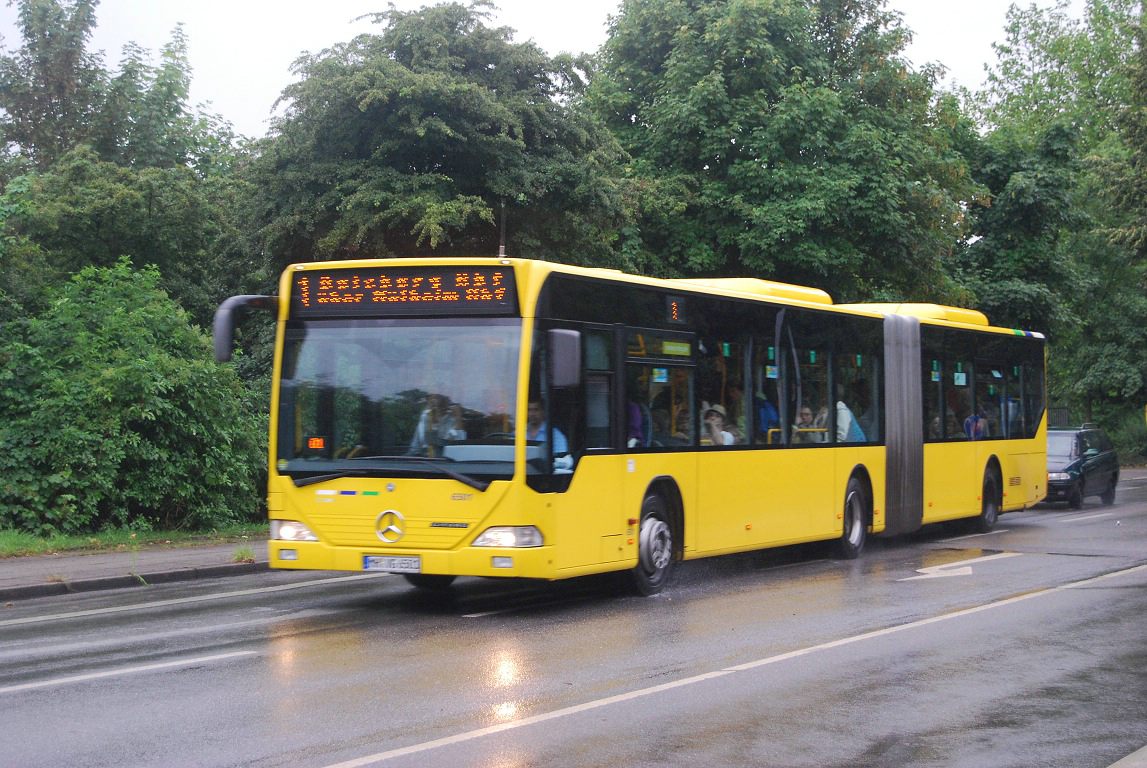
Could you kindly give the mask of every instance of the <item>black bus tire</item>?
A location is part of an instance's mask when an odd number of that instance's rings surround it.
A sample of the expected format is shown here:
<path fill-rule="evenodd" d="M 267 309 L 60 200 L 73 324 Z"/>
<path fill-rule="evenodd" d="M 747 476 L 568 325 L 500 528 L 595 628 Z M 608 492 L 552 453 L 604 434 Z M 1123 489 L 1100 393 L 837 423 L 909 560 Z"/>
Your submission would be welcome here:
<path fill-rule="evenodd" d="M 662 496 L 651 492 L 645 498 L 642 504 L 638 535 L 638 563 L 630 573 L 632 586 L 638 595 L 651 596 L 661 591 L 667 583 L 674 565 L 674 549 L 673 530 L 668 505 Z"/>
<path fill-rule="evenodd" d="M 987 533 L 994 529 L 999 517 L 1001 502 L 1000 481 L 994 468 L 990 468 L 986 471 L 983 483 L 981 513 L 976 519 L 975 526 L 976 530 L 981 533 Z"/>
<path fill-rule="evenodd" d="M 849 480 L 845 493 L 843 515 L 843 532 L 836 545 L 837 556 L 842 559 L 857 559 L 864 547 L 867 535 L 869 504 L 864 484 L 855 476 Z"/>

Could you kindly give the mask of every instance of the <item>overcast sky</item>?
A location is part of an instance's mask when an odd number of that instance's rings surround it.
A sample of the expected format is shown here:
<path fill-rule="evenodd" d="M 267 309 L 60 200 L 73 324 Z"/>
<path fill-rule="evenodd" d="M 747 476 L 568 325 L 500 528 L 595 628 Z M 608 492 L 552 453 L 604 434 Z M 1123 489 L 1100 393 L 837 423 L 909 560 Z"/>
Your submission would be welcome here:
<path fill-rule="evenodd" d="M 177 23 L 183 23 L 193 71 L 191 101 L 197 105 L 209 103 L 208 111 L 219 113 L 246 136 L 263 136 L 274 101 L 292 78 L 288 67 L 303 51 L 316 52 L 372 28 L 370 21 L 354 19 L 387 8 L 386 0 L 108 0 L 101 0 L 92 48 L 105 51 L 105 65 L 116 70 L 123 44 L 131 40 L 157 54 Z M 1008 0 L 889 0 L 888 7 L 903 14 L 906 26 L 915 33 L 908 55 L 914 63 L 939 62 L 949 70 L 949 81 L 975 89 L 982 83 L 985 63 L 995 62 L 991 44 L 1002 39 Z M 515 29 L 519 41 L 531 39 L 552 55 L 562 51 L 594 51 L 604 42 L 607 16 L 616 11 L 620 0 L 495 0 L 501 9 L 495 23 Z M 0 6 L 0 34 L 7 49 L 17 48 L 21 41 L 15 25 L 18 9 L 4 1 Z M 392 0 L 400 10 L 412 10 L 430 3 L 425 0 Z M 1053 0 L 1037 0 L 1040 6 L 1050 6 Z M 1074 7 L 1081 8 L 1084 0 L 1074 0 Z"/>

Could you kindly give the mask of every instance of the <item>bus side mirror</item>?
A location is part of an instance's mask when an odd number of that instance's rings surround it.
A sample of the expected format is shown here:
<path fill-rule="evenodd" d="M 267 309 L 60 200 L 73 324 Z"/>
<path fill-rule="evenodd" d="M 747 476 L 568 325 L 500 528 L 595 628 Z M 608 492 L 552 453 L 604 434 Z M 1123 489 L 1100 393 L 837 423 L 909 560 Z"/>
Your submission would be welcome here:
<path fill-rule="evenodd" d="M 570 388 L 579 386 L 581 377 L 581 335 L 579 331 L 567 329 L 550 329 L 548 333 L 550 385 L 555 388 Z"/>
<path fill-rule="evenodd" d="M 222 302 L 215 312 L 213 324 L 213 335 L 214 353 L 216 361 L 221 363 L 231 361 L 233 352 L 235 316 L 240 309 L 253 308 L 275 311 L 278 303 L 278 297 L 274 296 L 254 295 L 240 295 L 231 297 Z"/>

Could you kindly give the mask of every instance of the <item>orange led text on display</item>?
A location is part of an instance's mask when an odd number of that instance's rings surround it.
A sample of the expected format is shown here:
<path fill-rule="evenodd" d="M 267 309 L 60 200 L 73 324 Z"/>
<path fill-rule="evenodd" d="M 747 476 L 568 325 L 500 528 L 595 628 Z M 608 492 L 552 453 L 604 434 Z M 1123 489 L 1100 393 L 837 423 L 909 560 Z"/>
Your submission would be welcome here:
<path fill-rule="evenodd" d="M 424 304 L 455 305 L 462 311 L 466 308 L 513 310 L 508 301 L 513 297 L 513 277 L 507 270 L 488 268 L 433 270 L 414 268 L 403 270 L 339 270 L 330 272 L 308 271 L 295 276 L 294 299 L 296 308 L 303 311 L 341 308 L 354 308 L 366 310 L 381 305 L 420 305 Z"/>

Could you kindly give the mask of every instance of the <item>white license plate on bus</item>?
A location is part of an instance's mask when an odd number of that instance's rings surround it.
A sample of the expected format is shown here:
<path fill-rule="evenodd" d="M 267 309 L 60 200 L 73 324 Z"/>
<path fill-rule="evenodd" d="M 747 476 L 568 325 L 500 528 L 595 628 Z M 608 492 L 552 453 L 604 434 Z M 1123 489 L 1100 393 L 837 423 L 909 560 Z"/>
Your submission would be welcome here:
<path fill-rule="evenodd" d="M 381 571 L 399 573 L 421 573 L 421 556 L 381 556 L 363 555 L 363 569 L 367 571 Z"/>

